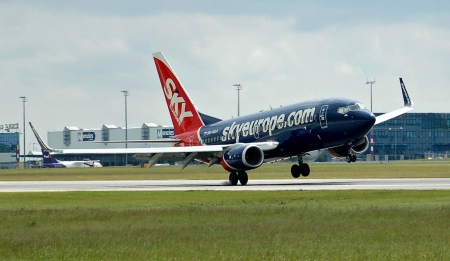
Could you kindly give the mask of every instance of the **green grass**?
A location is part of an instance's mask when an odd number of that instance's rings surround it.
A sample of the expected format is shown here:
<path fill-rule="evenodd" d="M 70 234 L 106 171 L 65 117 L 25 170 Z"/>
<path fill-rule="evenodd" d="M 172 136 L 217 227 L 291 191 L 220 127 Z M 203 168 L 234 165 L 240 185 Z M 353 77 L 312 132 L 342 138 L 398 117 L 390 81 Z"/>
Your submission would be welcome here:
<path fill-rule="evenodd" d="M 238 191 L 234 192 L 208 191 L 189 191 L 185 192 L 75 192 L 53 193 L 0 193 L 0 260 L 231 260 L 447 260 L 450 255 L 450 191 L 282 191 L 270 192 Z"/>
<path fill-rule="evenodd" d="M 142 180 L 187 179 L 219 179 L 228 180 L 228 173 L 220 166 L 215 166 L 208 168 L 203 165 L 193 165 L 181 170 L 181 166 L 163 166 L 150 168 L 128 167 L 83 168 L 73 169 L 48 169 L 0 170 L 0 181 L 25 180 Z M 449 166 L 450 168 L 450 162 L 445 161 L 441 163 L 428 163 L 372 164 L 310 164 L 311 170 L 311 175 L 307 178 L 416 178 L 420 177 L 437 178 L 450 177 Z M 290 171 L 291 164 L 265 164 L 259 168 L 248 172 L 250 179 L 288 179 L 292 178 Z"/>
<path fill-rule="evenodd" d="M 450 191 L 275 191 L 271 192 L 255 191 L 186 191 L 182 192 L 70 192 L 38 193 L 0 193 L 0 260 L 447 260 L 450 255 Z M 228 174 L 220 167 L 190 166 L 183 171 L 177 166 L 143 169 L 134 167 L 120 168 L 49 169 L 0 170 L 0 180 L 116 180 L 139 179 L 228 179 Z M 416 164 L 311 164 L 311 178 L 390 178 L 423 177 L 450 177 L 448 163 L 435 164 L 427 163 Z M 249 172 L 249 179 L 290 178 L 290 164 L 272 164 Z"/>

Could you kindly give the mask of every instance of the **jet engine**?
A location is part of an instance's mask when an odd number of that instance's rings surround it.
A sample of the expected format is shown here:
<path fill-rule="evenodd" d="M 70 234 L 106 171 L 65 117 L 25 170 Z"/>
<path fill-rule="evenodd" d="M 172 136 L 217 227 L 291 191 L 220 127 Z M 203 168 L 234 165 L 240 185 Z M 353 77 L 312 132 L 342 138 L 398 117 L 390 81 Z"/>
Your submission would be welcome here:
<path fill-rule="evenodd" d="M 370 143 L 367 137 L 368 136 L 365 136 L 361 138 L 356 140 L 352 145 L 345 144 L 338 147 L 335 147 L 327 149 L 328 152 L 332 157 L 339 158 L 347 157 L 349 154 L 358 155 L 364 153 L 368 148 Z"/>
<path fill-rule="evenodd" d="M 235 146 L 225 152 L 222 158 L 221 163 L 224 169 L 230 172 L 237 171 L 244 171 L 252 169 L 257 168 L 262 165 L 264 158 L 264 154 L 261 148 L 255 145 L 249 144 L 243 144 L 241 145 Z"/>

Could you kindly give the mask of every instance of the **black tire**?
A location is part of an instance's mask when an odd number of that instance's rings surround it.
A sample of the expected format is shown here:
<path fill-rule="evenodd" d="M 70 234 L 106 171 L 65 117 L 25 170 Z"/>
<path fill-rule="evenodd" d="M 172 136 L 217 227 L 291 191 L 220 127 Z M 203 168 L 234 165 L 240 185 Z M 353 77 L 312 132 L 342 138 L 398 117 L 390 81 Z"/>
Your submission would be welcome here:
<path fill-rule="evenodd" d="M 300 177 L 300 175 L 301 173 L 300 174 L 301 169 L 300 171 L 300 166 L 296 164 L 295 164 L 291 166 L 291 173 L 294 178 L 296 178 Z"/>
<path fill-rule="evenodd" d="M 248 181 L 248 176 L 246 172 L 244 171 L 240 171 L 242 172 L 238 172 L 238 179 L 241 185 L 246 185 Z"/>
<path fill-rule="evenodd" d="M 238 181 L 238 174 L 237 176 L 236 172 L 230 172 L 229 179 L 230 184 L 233 185 L 237 185 Z"/>
<path fill-rule="evenodd" d="M 352 163 L 353 162 L 356 162 L 357 159 L 356 155 L 352 155 L 351 158 Z"/>
<path fill-rule="evenodd" d="M 301 175 L 305 177 L 309 176 L 310 172 L 310 168 L 308 164 L 304 163 L 303 163 L 300 170 Z"/>
<path fill-rule="evenodd" d="M 351 163 L 352 159 L 351 161 L 351 155 L 347 155 L 346 158 L 347 163 Z"/>

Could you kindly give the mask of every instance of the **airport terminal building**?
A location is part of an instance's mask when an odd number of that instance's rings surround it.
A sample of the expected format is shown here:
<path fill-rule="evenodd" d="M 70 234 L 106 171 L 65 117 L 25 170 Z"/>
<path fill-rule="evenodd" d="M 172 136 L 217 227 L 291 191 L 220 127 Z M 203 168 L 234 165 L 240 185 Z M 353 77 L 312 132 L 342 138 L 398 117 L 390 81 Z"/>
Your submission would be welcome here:
<path fill-rule="evenodd" d="M 18 157 L 17 156 L 18 152 L 19 140 L 20 133 L 18 130 L 18 123 L 16 124 L 8 124 L 0 125 L 0 168 L 17 168 Z"/>
<path fill-rule="evenodd" d="M 417 159 L 445 158 L 450 157 L 450 113 L 406 113 L 388 121 L 376 125 L 373 129 L 373 145 L 375 160 L 382 160 Z M 366 153 L 370 154 L 370 148 Z M 375 114 L 380 116 L 380 113 Z"/>

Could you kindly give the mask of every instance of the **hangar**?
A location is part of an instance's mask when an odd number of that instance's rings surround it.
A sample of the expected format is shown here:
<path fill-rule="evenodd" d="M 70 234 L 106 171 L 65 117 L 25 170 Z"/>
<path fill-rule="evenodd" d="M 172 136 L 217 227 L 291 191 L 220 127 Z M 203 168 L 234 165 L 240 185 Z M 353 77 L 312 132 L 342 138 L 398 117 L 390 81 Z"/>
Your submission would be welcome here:
<path fill-rule="evenodd" d="M 60 149 L 97 149 L 120 148 L 140 148 L 161 146 L 169 146 L 171 145 L 156 143 L 105 143 L 109 141 L 124 141 L 126 136 L 128 141 L 137 140 L 154 140 L 173 137 L 174 133 L 173 127 L 160 125 L 153 123 L 143 123 L 141 127 L 136 127 L 128 128 L 127 133 L 123 127 L 118 127 L 114 125 L 104 125 L 99 129 L 83 129 L 72 126 L 67 126 L 61 131 L 47 132 L 47 142 L 50 147 Z M 100 160 L 103 166 L 114 166 L 137 165 L 144 162 L 137 160 L 131 155 L 120 154 L 112 155 L 107 154 L 103 155 L 95 155 L 83 154 L 75 157 L 61 154 L 55 156 L 61 160 L 80 160 L 85 159 Z"/>

